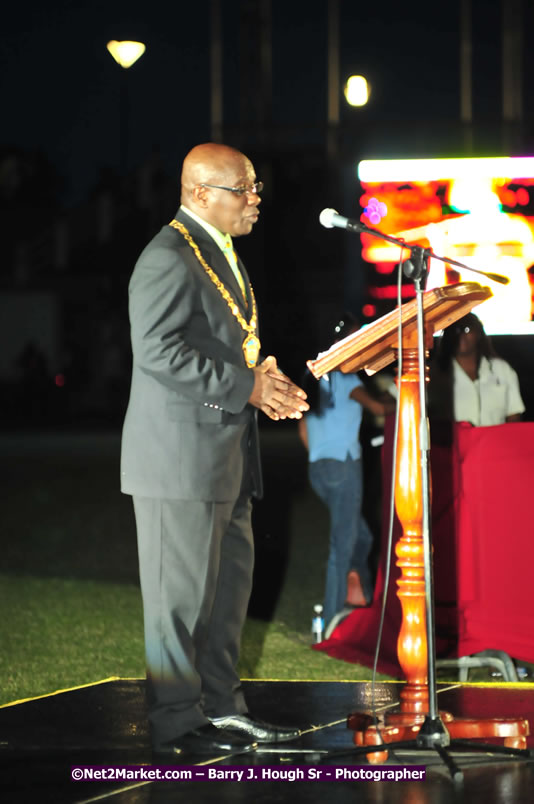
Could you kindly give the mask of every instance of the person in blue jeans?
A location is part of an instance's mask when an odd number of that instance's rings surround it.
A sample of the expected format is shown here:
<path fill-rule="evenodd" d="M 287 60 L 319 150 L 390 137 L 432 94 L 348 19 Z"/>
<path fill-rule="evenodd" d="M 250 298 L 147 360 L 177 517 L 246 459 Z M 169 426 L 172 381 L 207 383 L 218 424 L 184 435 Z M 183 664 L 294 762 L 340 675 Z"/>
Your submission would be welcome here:
<path fill-rule="evenodd" d="M 310 485 L 328 508 L 330 519 L 330 539 L 323 610 L 325 626 L 348 604 L 367 605 L 371 603 L 373 594 L 373 581 L 369 565 L 369 556 L 373 539 L 371 531 L 362 515 L 363 479 L 359 434 L 364 406 L 377 416 L 386 414 L 395 406 L 392 397 L 381 400 L 374 397 L 367 391 L 358 375 L 333 371 L 317 381 L 310 375 L 306 383 L 310 410 L 299 422 L 299 435 L 308 452 Z M 359 326 L 353 317 L 346 314 L 334 329 L 338 340 L 357 330 Z"/>

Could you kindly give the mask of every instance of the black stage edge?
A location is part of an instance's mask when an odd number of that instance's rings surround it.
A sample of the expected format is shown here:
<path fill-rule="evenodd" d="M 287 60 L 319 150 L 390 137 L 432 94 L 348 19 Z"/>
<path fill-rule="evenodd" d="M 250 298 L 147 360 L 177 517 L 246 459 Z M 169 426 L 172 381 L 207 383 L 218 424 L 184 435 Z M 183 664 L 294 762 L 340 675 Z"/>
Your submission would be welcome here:
<path fill-rule="evenodd" d="M 143 680 L 110 679 L 104 682 L 0 707 L 1 798 L 10 804 L 22 802 L 53 802 L 57 804 L 81 804 L 85 802 L 109 802 L 113 804 L 154 804 L 218 802 L 322 802 L 376 804 L 441 804 L 479 802 L 486 804 L 530 804 L 534 799 L 534 762 L 485 754 L 451 752 L 464 772 L 463 786 L 455 785 L 435 752 L 391 751 L 386 765 L 370 765 L 364 757 L 351 756 L 353 733 L 345 727 L 348 714 L 355 711 L 371 712 L 371 682 L 244 681 L 245 692 L 251 710 L 262 719 L 300 727 L 306 731 L 299 741 L 287 744 L 282 750 L 265 750 L 255 754 L 213 759 L 208 764 L 213 768 L 255 768 L 256 781 L 88 781 L 71 782 L 71 765 L 114 766 L 153 765 L 146 721 Z M 458 716 L 489 717 L 522 716 L 534 723 L 534 684 L 470 684 L 438 685 L 438 706 Z M 364 781 L 353 776 L 334 782 L 335 768 L 365 766 L 365 770 L 410 765 L 426 766 L 425 780 Z M 374 687 L 378 711 L 397 705 L 401 682 L 379 683 Z M 323 768 L 328 780 L 309 781 L 309 768 Z M 184 767 L 206 762 L 207 758 L 177 759 L 172 764 Z M 260 779 L 270 765 L 283 779 Z M 305 768 L 305 780 L 291 780 L 290 771 Z M 528 738 L 529 749 L 534 747 L 534 738 Z"/>

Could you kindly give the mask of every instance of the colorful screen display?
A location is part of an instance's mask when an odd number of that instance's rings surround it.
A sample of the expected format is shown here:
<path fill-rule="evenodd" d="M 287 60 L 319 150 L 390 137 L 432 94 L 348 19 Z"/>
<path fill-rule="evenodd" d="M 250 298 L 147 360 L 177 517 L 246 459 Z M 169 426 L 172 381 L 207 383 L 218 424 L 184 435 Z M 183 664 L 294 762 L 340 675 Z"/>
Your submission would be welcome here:
<path fill-rule="evenodd" d="M 517 334 L 534 332 L 534 157 L 477 158 L 401 160 L 368 160 L 358 163 L 358 177 L 362 188 L 360 220 L 367 225 L 404 240 L 408 244 L 418 244 L 431 249 L 434 254 L 452 259 L 474 269 L 508 276 L 509 285 L 501 285 L 484 277 L 431 258 L 426 289 L 462 281 L 473 281 L 491 287 L 494 296 L 473 310 L 480 318 L 489 334 Z M 362 234 L 362 257 L 369 265 L 369 299 L 363 310 L 367 317 L 381 315 L 396 306 L 397 290 L 397 266 L 401 257 L 400 248 L 370 235 Z M 403 302 L 415 295 L 412 283 L 404 279 L 402 290 Z M 407 259 L 409 255 L 405 250 L 401 259 Z"/>

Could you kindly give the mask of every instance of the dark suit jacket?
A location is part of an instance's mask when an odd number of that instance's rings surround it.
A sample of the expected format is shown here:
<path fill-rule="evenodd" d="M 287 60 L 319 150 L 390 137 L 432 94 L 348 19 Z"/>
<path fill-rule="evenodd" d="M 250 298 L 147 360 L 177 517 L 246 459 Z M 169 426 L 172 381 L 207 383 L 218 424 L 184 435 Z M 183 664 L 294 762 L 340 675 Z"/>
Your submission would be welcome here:
<path fill-rule="evenodd" d="M 253 371 L 246 367 L 242 350 L 245 333 L 180 232 L 166 224 L 145 248 L 137 262 L 129 285 L 129 302 L 133 363 L 130 397 L 123 430 L 121 465 L 121 487 L 123 492 L 137 496 L 167 499 L 229 501 L 237 498 L 244 474 L 252 494 L 261 495 L 261 482 L 256 411 L 248 402 L 254 382 Z M 187 228 L 206 261 L 231 293 L 246 319 L 250 317 L 233 273 L 225 257 L 208 233 L 190 217 L 179 211 L 176 216 Z M 250 285 L 244 266 L 238 262 L 250 296 Z"/>

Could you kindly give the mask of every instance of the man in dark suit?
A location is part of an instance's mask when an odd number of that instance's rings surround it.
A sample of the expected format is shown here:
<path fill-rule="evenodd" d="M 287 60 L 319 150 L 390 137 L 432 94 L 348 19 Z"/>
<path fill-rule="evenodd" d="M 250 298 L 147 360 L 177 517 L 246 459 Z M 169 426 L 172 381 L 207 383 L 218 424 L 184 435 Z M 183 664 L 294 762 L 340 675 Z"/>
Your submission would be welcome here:
<path fill-rule="evenodd" d="M 235 667 L 252 584 L 253 546 L 250 497 L 262 494 L 256 408 L 273 419 L 300 418 L 308 407 L 303 392 L 278 370 L 274 356 L 259 363 L 256 301 L 246 270 L 234 251 L 231 238 L 249 234 L 258 218 L 261 188 L 249 158 L 230 147 L 209 143 L 195 147 L 184 160 L 181 183 L 181 206 L 174 220 L 157 234 L 138 258 L 129 286 L 133 368 L 130 398 L 123 431 L 121 466 L 122 491 L 133 496 L 137 530 L 147 658 L 147 695 L 153 747 L 156 752 L 197 753 L 253 749 L 258 742 L 280 742 L 297 737 L 300 731 L 256 721 L 249 715 Z"/>

